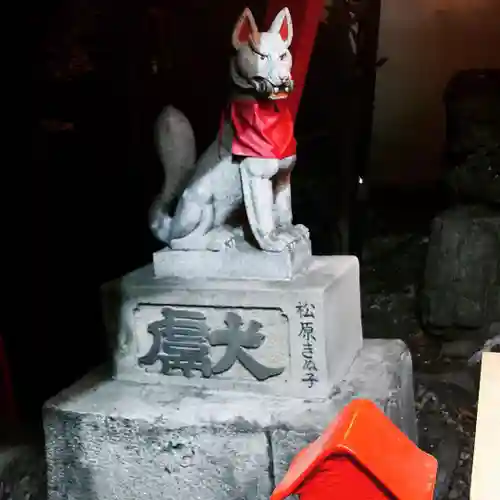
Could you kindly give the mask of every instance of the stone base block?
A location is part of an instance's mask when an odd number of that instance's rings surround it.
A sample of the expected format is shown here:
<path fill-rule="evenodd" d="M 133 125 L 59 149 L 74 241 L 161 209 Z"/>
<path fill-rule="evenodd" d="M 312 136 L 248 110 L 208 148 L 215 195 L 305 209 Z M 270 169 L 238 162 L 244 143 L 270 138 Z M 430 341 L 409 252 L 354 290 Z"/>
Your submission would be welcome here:
<path fill-rule="evenodd" d="M 305 445 L 315 439 L 342 408 L 354 398 L 372 399 L 406 434 L 416 441 L 416 423 L 413 402 L 412 367 L 409 352 L 400 340 L 367 340 L 344 380 L 333 388 L 329 398 L 314 401 L 296 398 L 210 390 L 192 387 L 149 385 L 106 379 L 102 375 L 92 374 L 46 403 L 44 410 L 44 425 L 46 437 L 49 500 L 137 500 L 191 500 L 197 498 L 208 500 L 268 500 L 274 486 L 283 476 L 293 456 Z"/>
<path fill-rule="evenodd" d="M 208 278 L 213 279 L 275 279 L 286 280 L 290 279 L 308 266 L 312 257 L 310 240 L 304 239 L 297 241 L 295 245 L 281 252 L 265 252 L 253 246 L 241 237 L 237 239 L 236 247 L 216 252 L 211 251 L 175 250 L 166 248 L 154 253 L 153 258 L 154 273 L 157 278 L 174 277 L 188 279 Z"/>
<path fill-rule="evenodd" d="M 135 271 L 117 281 L 105 286 L 103 296 L 107 327 L 114 345 L 116 378 L 143 383 L 177 385 L 220 390 L 235 390 L 310 398 L 327 397 L 333 385 L 339 382 L 348 370 L 362 344 L 362 334 L 358 260 L 352 256 L 314 257 L 307 271 L 289 280 L 211 280 L 155 279 L 151 265 Z"/>
<path fill-rule="evenodd" d="M 434 219 L 429 245 L 421 302 L 422 318 L 428 329 L 437 334 L 455 336 L 457 330 L 470 335 L 487 338 L 490 334 L 490 326 L 500 320 L 500 211 L 479 206 L 460 206 L 443 212 Z"/>

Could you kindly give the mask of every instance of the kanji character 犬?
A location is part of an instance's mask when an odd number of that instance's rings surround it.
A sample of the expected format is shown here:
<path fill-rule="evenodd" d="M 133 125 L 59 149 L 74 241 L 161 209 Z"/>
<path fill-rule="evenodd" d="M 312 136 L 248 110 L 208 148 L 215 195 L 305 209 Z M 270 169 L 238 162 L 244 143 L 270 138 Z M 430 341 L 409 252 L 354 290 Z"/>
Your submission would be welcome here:
<path fill-rule="evenodd" d="M 259 381 L 263 381 L 271 377 L 279 375 L 284 371 L 284 368 L 271 368 L 264 366 L 242 349 L 258 349 L 263 343 L 266 337 L 258 331 L 262 328 L 262 324 L 254 320 L 250 321 L 246 330 L 241 329 L 243 322 L 241 318 L 238 314 L 232 312 L 228 312 L 225 320 L 226 328 L 214 331 L 209 335 L 209 341 L 212 346 L 228 346 L 224 355 L 213 367 L 211 371 L 215 374 L 220 374 L 230 369 L 237 361 Z"/>
<path fill-rule="evenodd" d="M 211 361 L 209 356 L 208 329 L 205 316 L 202 312 L 182 310 L 165 307 L 162 311 L 163 319 L 149 324 L 148 332 L 153 335 L 153 343 L 149 352 L 138 360 L 140 365 L 152 365 L 159 360 L 162 365 L 161 373 L 169 374 L 172 369 L 180 369 L 185 377 L 193 376 L 192 370 L 199 370 L 205 378 L 211 377 L 212 371 Z"/>

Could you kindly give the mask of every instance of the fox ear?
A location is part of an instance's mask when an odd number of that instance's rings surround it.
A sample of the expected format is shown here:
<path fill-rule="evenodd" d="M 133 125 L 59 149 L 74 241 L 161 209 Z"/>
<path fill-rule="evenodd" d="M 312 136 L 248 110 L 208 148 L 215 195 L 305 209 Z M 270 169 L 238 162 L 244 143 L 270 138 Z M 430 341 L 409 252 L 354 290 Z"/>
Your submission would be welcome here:
<path fill-rule="evenodd" d="M 250 37 L 257 38 L 258 31 L 256 23 L 252 14 L 249 8 L 245 8 L 243 12 L 237 22 L 234 28 L 232 36 L 232 43 L 235 49 L 237 50 L 244 44 L 248 42 Z"/>
<path fill-rule="evenodd" d="M 293 28 L 291 16 L 289 9 L 285 7 L 278 13 L 271 25 L 269 32 L 275 33 L 279 33 L 288 48 L 292 42 L 293 34 Z"/>

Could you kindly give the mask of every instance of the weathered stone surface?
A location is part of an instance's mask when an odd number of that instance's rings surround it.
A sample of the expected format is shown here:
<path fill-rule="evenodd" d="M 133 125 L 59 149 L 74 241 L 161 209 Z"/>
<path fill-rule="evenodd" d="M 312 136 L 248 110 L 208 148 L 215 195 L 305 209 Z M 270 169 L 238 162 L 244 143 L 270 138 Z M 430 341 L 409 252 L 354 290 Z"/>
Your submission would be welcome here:
<path fill-rule="evenodd" d="M 155 421 L 142 420 L 127 416 L 106 414 L 102 415 L 65 411 L 63 415 L 48 410 L 45 418 L 46 423 L 49 499 L 113 499 L 134 500 L 138 498 L 170 500 L 200 498 L 208 499 L 225 498 L 242 498 L 267 500 L 272 490 L 268 472 L 267 440 L 264 432 L 255 433 L 248 429 L 219 428 L 214 425 L 207 428 L 184 428 L 171 430 L 169 423 L 160 417 Z"/>
<path fill-rule="evenodd" d="M 227 250 L 215 252 L 211 251 L 177 250 L 166 248 L 154 253 L 153 260 L 154 273 L 157 278 L 173 277 L 191 279 L 202 278 L 225 279 L 262 279 L 266 280 L 281 279 L 285 280 L 289 279 L 306 268 L 311 260 L 311 245 L 310 240 L 302 239 L 297 241 L 294 246 L 281 252 L 265 252 L 251 245 L 241 237 L 237 239 L 236 246 Z"/>
<path fill-rule="evenodd" d="M 490 324 L 500 319 L 500 213 L 481 207 L 459 207 L 447 211 L 435 218 L 430 239 L 422 298 L 423 322 L 435 332 L 445 333 L 451 329 L 471 330 L 486 335 Z"/>
<path fill-rule="evenodd" d="M 457 195 L 457 197 L 475 200 L 481 202 L 496 203 L 500 203 L 500 138 L 497 138 L 496 144 L 486 147 L 482 147 L 470 154 L 458 165 L 453 168 L 446 176 L 446 181 Z"/>
<path fill-rule="evenodd" d="M 147 383 L 189 385 L 199 388 L 246 391 L 311 398 L 328 396 L 332 386 L 340 381 L 351 365 L 362 344 L 362 333 L 359 282 L 359 264 L 355 256 L 315 257 L 307 271 L 291 280 L 205 280 L 155 279 L 150 265 L 140 269 L 105 287 L 103 296 L 107 327 L 114 347 L 116 379 Z M 248 356 L 262 365 L 251 368 Z M 235 343 L 231 348 L 223 343 L 224 339 Z M 199 343 L 184 349 L 186 341 Z M 233 354 L 227 364 L 224 360 L 227 353 Z M 161 320 L 161 338 L 156 327 Z M 272 377 L 269 370 L 277 370 Z M 161 343 L 160 352 L 155 348 Z"/>
<path fill-rule="evenodd" d="M 147 385 L 107 379 L 93 373 L 46 404 L 44 413 L 49 483 L 49 500 L 67 499 L 82 500 L 135 500 L 139 498 L 155 500 L 190 500 L 201 497 L 205 500 L 267 499 L 276 481 L 280 480 L 291 458 L 306 444 L 313 440 L 348 402 L 355 398 L 366 397 L 376 402 L 396 424 L 416 440 L 416 422 L 413 404 L 413 392 L 410 355 L 403 342 L 368 340 L 343 381 L 334 387 L 328 399 L 312 400 L 237 392 L 229 392 L 171 385 Z"/>

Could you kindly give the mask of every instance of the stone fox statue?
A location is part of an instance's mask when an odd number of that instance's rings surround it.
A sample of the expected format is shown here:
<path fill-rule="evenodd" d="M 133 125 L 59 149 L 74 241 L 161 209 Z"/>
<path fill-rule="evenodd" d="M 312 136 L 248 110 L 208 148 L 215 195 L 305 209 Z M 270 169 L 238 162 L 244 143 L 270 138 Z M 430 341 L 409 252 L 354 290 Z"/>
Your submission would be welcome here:
<path fill-rule="evenodd" d="M 261 250 L 278 253 L 303 238 L 309 239 L 308 230 L 303 225 L 292 225 L 290 174 L 295 161 L 296 144 L 293 133 L 293 121 L 285 100 L 293 85 L 291 74 L 292 59 L 289 49 L 294 33 L 289 9 L 285 8 L 278 13 L 268 32 L 259 32 L 250 9 L 245 9 L 235 26 L 231 41 L 237 53 L 231 62 L 231 75 L 234 91 L 224 112 L 221 129 L 216 140 L 196 163 L 194 134 L 188 120 L 181 112 L 170 106 L 165 108 L 157 122 L 157 145 L 165 171 L 165 185 L 150 209 L 150 227 L 155 236 L 173 249 L 220 251 L 234 246 L 236 230 L 227 224 L 234 212 L 244 205 L 251 232 Z M 178 201 L 172 213 L 172 205 L 174 199 Z"/>

